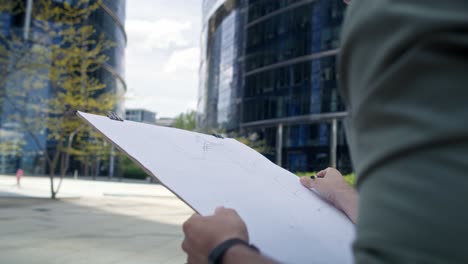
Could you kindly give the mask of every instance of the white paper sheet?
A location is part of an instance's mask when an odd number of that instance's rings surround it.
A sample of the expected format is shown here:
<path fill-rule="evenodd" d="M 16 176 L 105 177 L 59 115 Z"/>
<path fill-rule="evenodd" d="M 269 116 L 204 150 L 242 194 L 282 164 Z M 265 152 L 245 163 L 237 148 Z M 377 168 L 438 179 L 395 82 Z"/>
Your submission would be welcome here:
<path fill-rule="evenodd" d="M 236 209 L 247 225 L 252 243 L 259 247 L 263 253 L 283 263 L 320 263 L 341 264 L 352 263 L 351 244 L 354 238 L 354 226 L 346 216 L 319 198 L 314 193 L 302 186 L 296 176 L 276 165 L 257 152 L 233 139 L 222 139 L 212 136 L 177 129 L 144 124 L 130 121 L 115 121 L 105 117 L 78 112 L 78 115 L 87 121 L 149 173 L 154 176 L 171 191 L 202 215 L 211 215 L 216 207 L 223 206 Z"/>

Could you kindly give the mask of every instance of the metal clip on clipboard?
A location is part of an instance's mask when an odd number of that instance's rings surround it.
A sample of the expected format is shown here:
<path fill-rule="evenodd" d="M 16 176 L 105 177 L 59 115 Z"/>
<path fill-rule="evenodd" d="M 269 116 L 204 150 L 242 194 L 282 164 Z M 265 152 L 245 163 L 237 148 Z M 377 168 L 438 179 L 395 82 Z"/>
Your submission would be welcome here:
<path fill-rule="evenodd" d="M 125 121 L 114 112 L 110 112 L 112 111 L 108 112 L 107 117 L 111 119 L 112 120 L 124 122 L 122 121 Z"/>

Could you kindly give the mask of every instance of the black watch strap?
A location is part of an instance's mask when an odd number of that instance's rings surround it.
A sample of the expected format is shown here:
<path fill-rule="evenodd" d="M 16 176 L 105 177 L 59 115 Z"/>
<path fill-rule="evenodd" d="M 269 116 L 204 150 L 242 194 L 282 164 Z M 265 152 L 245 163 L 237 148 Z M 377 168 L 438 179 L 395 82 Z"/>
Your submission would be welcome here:
<path fill-rule="evenodd" d="M 245 241 L 240 239 L 234 238 L 235 239 L 231 239 L 227 240 L 220 244 L 212 250 L 208 257 L 209 263 L 210 264 L 222 264 L 223 258 L 227 250 L 236 245 L 243 245 L 257 252 L 260 252 L 258 248 L 253 245 L 250 244 Z"/>

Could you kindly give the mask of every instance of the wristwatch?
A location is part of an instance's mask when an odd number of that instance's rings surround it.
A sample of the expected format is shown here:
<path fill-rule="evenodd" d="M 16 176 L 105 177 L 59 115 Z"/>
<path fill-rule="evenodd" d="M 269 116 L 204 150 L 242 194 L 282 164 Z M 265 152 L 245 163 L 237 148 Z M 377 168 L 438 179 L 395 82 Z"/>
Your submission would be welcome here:
<path fill-rule="evenodd" d="M 228 249 L 236 245 L 242 245 L 247 247 L 257 252 L 260 252 L 258 248 L 253 245 L 248 243 L 241 239 L 236 238 L 232 239 L 229 239 L 220 244 L 212 250 L 208 257 L 209 263 L 210 264 L 222 264 L 223 262 L 223 258 Z"/>

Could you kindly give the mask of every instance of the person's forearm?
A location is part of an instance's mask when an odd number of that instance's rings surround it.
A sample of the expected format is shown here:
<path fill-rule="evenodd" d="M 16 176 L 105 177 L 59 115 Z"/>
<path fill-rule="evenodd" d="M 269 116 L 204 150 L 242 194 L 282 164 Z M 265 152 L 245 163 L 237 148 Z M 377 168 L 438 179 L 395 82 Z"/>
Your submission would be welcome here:
<path fill-rule="evenodd" d="M 225 255 L 223 259 L 223 264 L 236 264 L 240 263 L 247 264 L 276 264 L 278 263 L 246 247 L 241 245 L 237 245 L 228 250 Z"/>
<path fill-rule="evenodd" d="M 353 223 L 356 223 L 358 214 L 358 198 L 359 200 L 358 193 L 354 190 L 350 191 L 342 192 L 337 193 L 336 206 L 344 212 Z"/>

